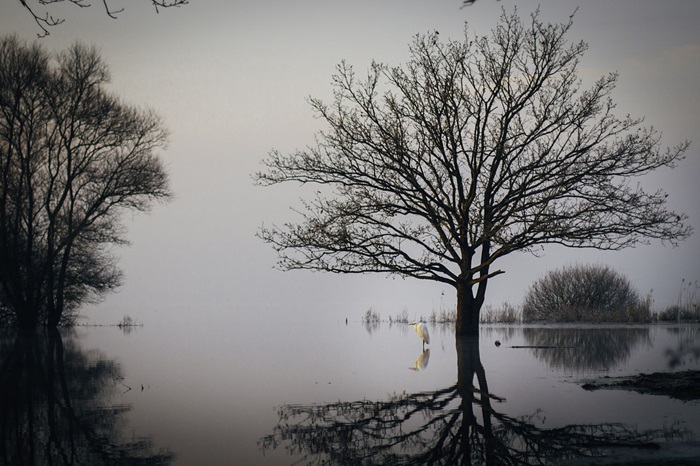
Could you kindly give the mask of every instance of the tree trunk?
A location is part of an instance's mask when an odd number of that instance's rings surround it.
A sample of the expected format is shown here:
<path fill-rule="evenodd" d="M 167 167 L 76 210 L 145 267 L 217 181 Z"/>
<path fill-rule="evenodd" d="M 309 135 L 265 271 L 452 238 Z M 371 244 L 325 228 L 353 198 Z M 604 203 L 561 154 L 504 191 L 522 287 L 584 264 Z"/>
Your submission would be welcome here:
<path fill-rule="evenodd" d="M 35 306 L 31 306 L 25 302 L 15 308 L 16 324 L 21 331 L 27 331 L 31 332 L 35 330 L 38 324 L 38 308 Z"/>
<path fill-rule="evenodd" d="M 62 289 L 57 289 L 55 293 L 57 297 L 54 300 L 54 294 L 49 294 L 47 299 L 49 303 L 47 314 L 47 326 L 54 329 L 57 328 L 63 311 L 62 306 L 63 306 L 62 302 L 63 300 L 58 298 L 59 295 L 62 295 L 63 291 Z"/>
<path fill-rule="evenodd" d="M 48 314 L 48 321 L 47 323 L 50 328 L 56 328 L 60 322 L 64 311 L 66 279 L 66 272 L 70 260 L 72 248 L 71 241 L 65 247 L 61 259 L 60 269 L 58 274 L 57 283 L 53 271 L 53 267 L 51 270 L 51 284 L 50 291 L 46 294 L 49 301 Z"/>
<path fill-rule="evenodd" d="M 459 391 L 463 398 L 473 398 L 474 378 L 480 370 L 483 370 L 480 359 L 479 342 L 478 337 L 470 336 L 456 336 L 457 367 L 457 386 Z"/>
<path fill-rule="evenodd" d="M 479 334 L 479 324 L 480 310 L 483 303 L 483 298 L 475 297 L 472 290 L 472 286 L 467 284 L 459 284 L 457 287 L 457 295 L 456 324 L 455 331 L 457 335 L 470 336 L 478 338 Z"/>

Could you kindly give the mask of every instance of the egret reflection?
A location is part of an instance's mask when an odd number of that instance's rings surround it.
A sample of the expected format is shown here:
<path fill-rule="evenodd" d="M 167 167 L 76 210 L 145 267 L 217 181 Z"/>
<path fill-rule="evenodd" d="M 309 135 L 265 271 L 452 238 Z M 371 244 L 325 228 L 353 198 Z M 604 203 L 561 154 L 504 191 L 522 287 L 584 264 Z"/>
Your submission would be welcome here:
<path fill-rule="evenodd" d="M 427 368 L 430 356 L 430 348 L 425 349 L 415 362 L 413 367 L 408 368 L 414 371 L 419 371 L 423 370 Z"/>

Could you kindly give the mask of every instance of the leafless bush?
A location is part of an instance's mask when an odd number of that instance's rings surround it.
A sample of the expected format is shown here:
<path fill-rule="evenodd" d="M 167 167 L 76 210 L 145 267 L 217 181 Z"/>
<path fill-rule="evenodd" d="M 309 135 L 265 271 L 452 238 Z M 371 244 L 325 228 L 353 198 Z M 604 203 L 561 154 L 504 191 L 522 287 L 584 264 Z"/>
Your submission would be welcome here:
<path fill-rule="evenodd" d="M 679 293 L 678 300 L 676 304 L 669 306 L 658 314 L 658 320 L 664 322 L 677 322 L 700 321 L 700 286 L 700 282 L 696 281 L 694 282 L 683 279 L 681 282 L 681 287 Z"/>
<path fill-rule="evenodd" d="M 408 311 L 404 308 L 401 312 L 402 313 L 395 315 L 397 316 L 389 316 L 389 323 L 405 324 L 409 323 Z"/>
<path fill-rule="evenodd" d="M 687 322 L 700 321 L 700 309 L 697 304 L 694 306 L 687 306 L 671 305 L 658 314 L 658 320 L 661 322 Z"/>
<path fill-rule="evenodd" d="M 379 313 L 372 308 L 369 308 L 365 313 L 362 319 L 363 323 L 377 323 L 381 321 L 381 317 Z"/>
<path fill-rule="evenodd" d="M 433 310 L 428 320 L 431 324 L 441 324 L 454 323 L 456 320 L 456 309 L 452 308 L 441 307 L 439 311 Z"/>
<path fill-rule="evenodd" d="M 523 309 L 523 320 L 527 322 L 540 321 L 571 322 L 649 322 L 651 317 L 649 300 L 642 300 L 625 276 L 607 266 L 601 265 L 575 265 L 549 272 L 531 286 L 525 298 Z"/>
<path fill-rule="evenodd" d="M 481 323 L 502 323 L 513 324 L 522 322 L 522 314 L 520 310 L 510 303 L 505 302 L 499 307 L 488 305 L 485 306 L 481 313 L 480 319 Z"/>

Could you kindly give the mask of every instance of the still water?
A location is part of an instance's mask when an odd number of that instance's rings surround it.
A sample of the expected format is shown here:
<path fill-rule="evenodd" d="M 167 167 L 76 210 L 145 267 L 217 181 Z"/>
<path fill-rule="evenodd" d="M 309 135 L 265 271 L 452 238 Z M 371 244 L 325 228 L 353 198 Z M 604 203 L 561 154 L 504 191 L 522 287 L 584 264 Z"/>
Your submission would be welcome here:
<path fill-rule="evenodd" d="M 456 339 L 450 327 L 430 326 L 431 344 L 424 353 L 420 340 L 409 325 L 369 325 L 341 322 L 281 322 L 144 326 L 125 332 L 116 327 L 82 327 L 29 339 L 5 332 L 0 337 L 0 464 L 154 464 L 196 465 L 319 464 L 450 464 L 467 459 L 474 464 L 554 464 L 594 452 L 610 443 L 683 445 L 697 440 L 700 433 L 700 401 L 688 402 L 618 390 L 585 391 L 580 380 L 602 376 L 618 376 L 669 370 L 669 351 L 700 340 L 700 326 L 537 327 L 483 326 L 479 341 Z M 683 356 L 677 370 L 700 367 L 699 361 Z"/>

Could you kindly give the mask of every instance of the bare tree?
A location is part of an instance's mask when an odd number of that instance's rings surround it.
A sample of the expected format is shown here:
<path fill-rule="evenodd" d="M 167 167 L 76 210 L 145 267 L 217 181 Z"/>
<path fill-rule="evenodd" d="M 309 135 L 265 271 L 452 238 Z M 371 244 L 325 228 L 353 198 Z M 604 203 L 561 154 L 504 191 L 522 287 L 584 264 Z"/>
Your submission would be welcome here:
<path fill-rule="evenodd" d="M 6 308 L 12 309 L 20 326 L 32 327 L 40 323 L 55 326 L 82 302 L 99 297 L 119 284 L 120 274 L 110 253 L 110 246 L 125 243 L 120 217 L 125 210 L 147 211 L 155 201 L 169 199 L 168 176 L 156 151 L 166 143 L 167 134 L 160 120 L 154 113 L 126 105 L 104 89 L 109 79 L 108 69 L 95 49 L 77 44 L 54 58 L 37 45 L 27 46 L 14 37 L 0 39 L 0 300 Z"/>
<path fill-rule="evenodd" d="M 569 43 L 566 38 L 574 19 L 562 24 L 544 24 L 534 12 L 529 22 L 505 10 L 491 35 L 472 37 L 466 29 L 463 41 L 440 42 L 438 32 L 417 36 L 410 47 L 411 58 L 405 65 L 392 67 L 374 62 L 364 79 L 343 61 L 333 79 L 334 99 L 330 105 L 311 97 L 310 106 L 329 129 L 318 133 L 315 145 L 288 155 L 273 150 L 263 162 L 267 169 L 254 175 L 258 185 L 270 185 L 292 181 L 315 184 L 333 189 L 304 202 L 300 222 L 261 228 L 258 235 L 278 251 L 281 269 L 307 269 L 346 273 L 380 272 L 453 285 L 457 293 L 457 334 L 476 334 L 489 279 L 504 271 L 493 269 L 497 260 L 515 251 L 537 252 L 544 245 L 555 243 L 577 248 L 622 249 L 653 238 L 676 242 L 692 233 L 684 215 L 668 210 L 664 192 L 647 192 L 634 180 L 660 167 L 671 167 L 683 157 L 688 142 L 669 149 L 660 148 L 660 134 L 652 128 L 641 127 L 642 119 L 615 117 L 611 94 L 618 79 L 615 73 L 602 77 L 589 89 L 583 90 L 577 66 L 588 45 L 582 42 Z"/>
<path fill-rule="evenodd" d="M 47 8 L 53 4 L 68 2 L 81 8 L 87 8 L 93 5 L 84 0 L 18 0 L 32 17 L 40 29 L 38 37 L 44 37 L 50 35 L 49 28 L 63 23 L 65 19 L 51 15 L 48 10 L 39 13 L 39 9 Z M 148 0 L 158 13 L 160 8 L 178 7 L 189 3 L 189 0 Z M 118 18 L 119 13 L 123 12 L 124 8 L 113 9 L 108 0 L 101 0 L 106 15 L 114 20 Z"/>

